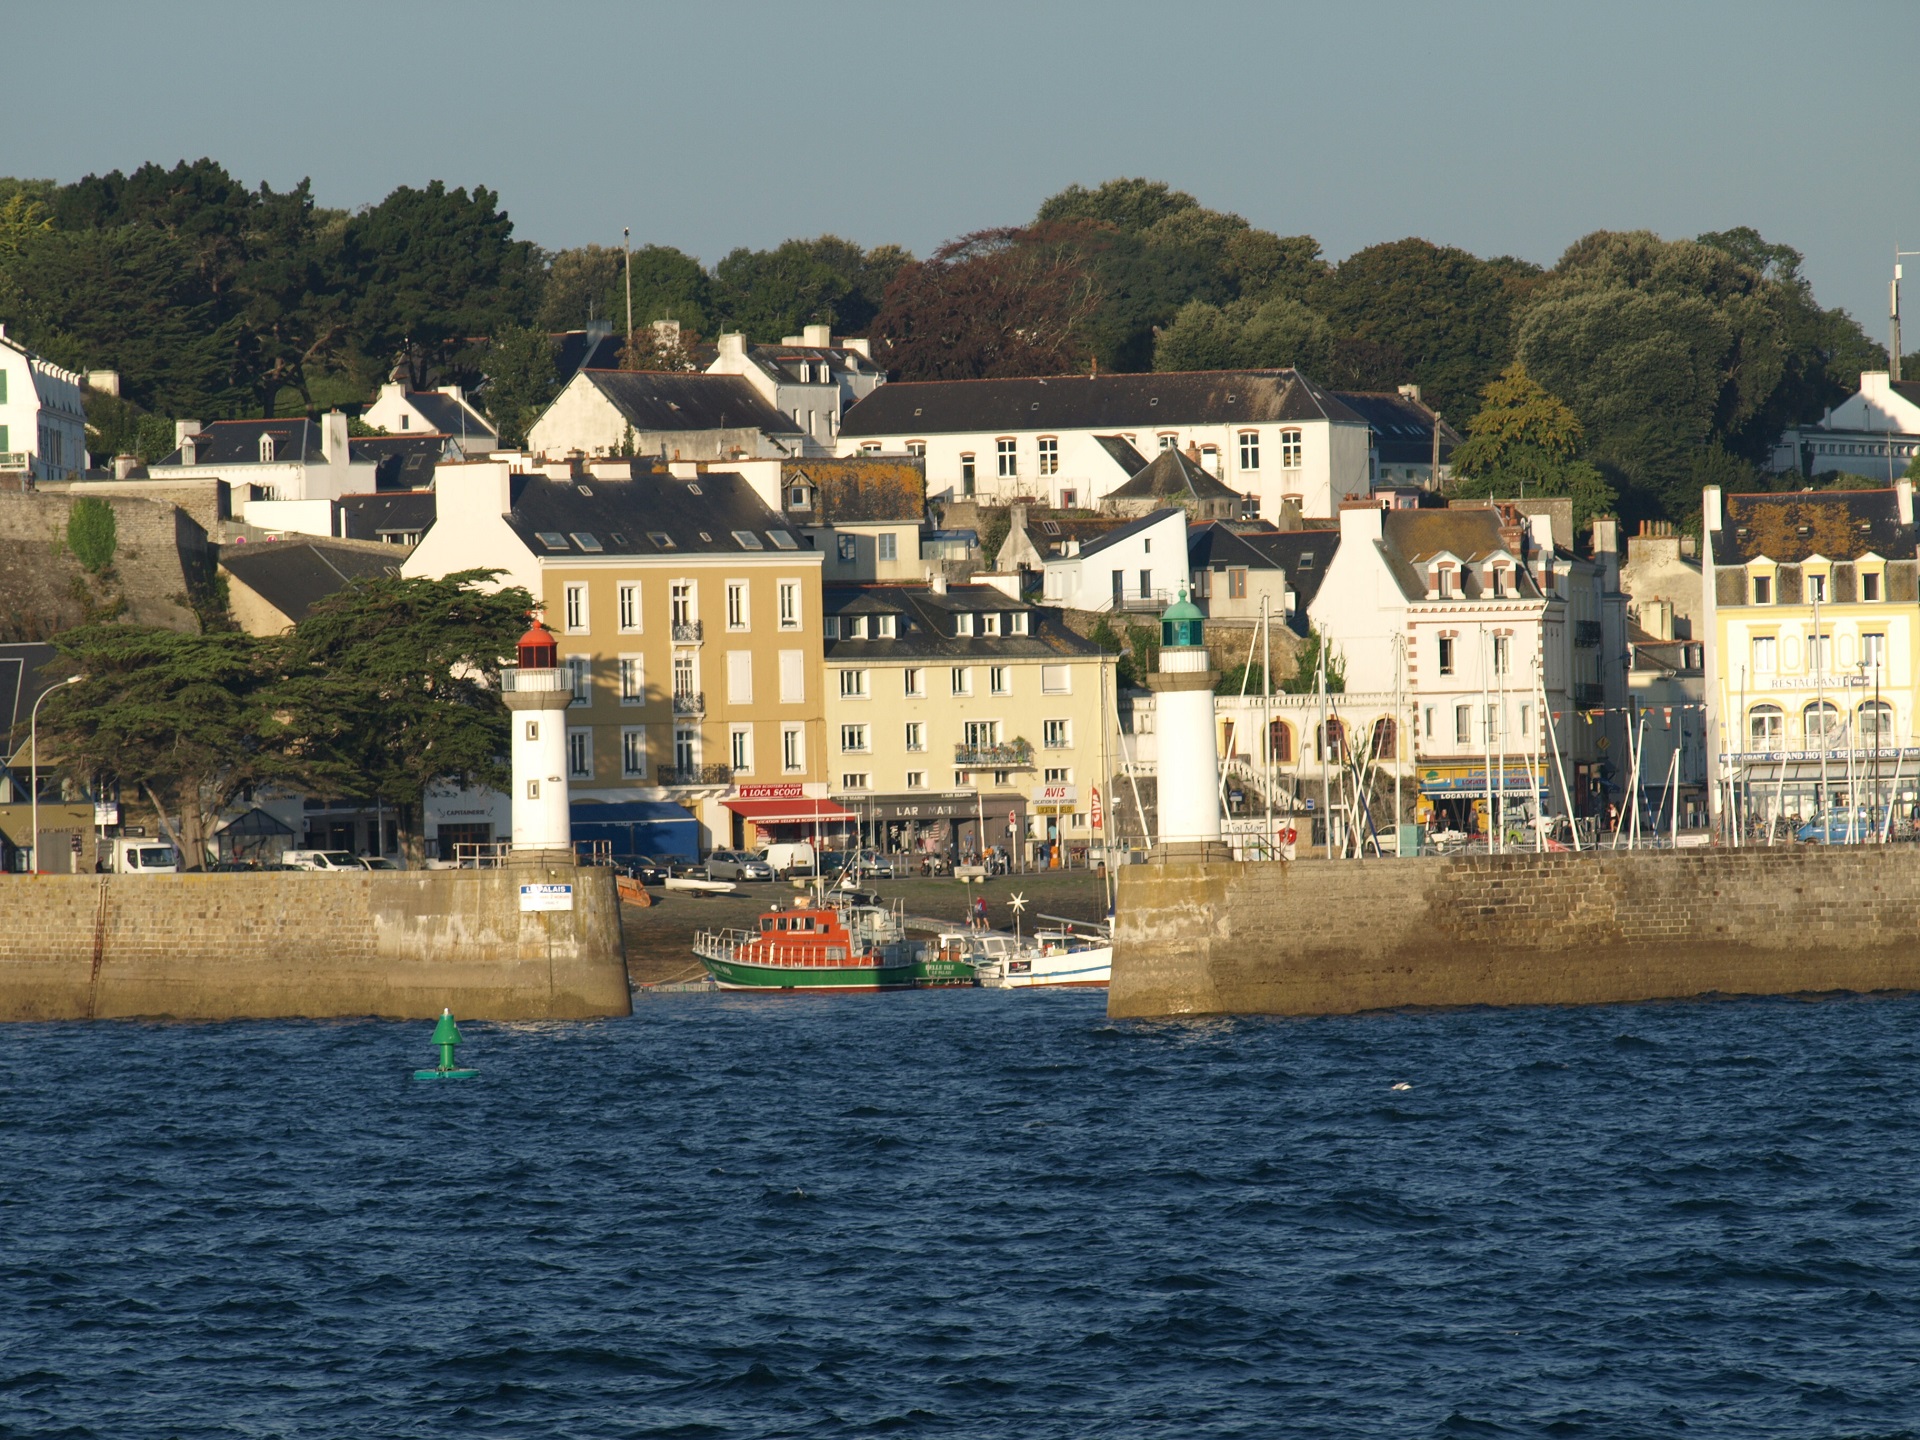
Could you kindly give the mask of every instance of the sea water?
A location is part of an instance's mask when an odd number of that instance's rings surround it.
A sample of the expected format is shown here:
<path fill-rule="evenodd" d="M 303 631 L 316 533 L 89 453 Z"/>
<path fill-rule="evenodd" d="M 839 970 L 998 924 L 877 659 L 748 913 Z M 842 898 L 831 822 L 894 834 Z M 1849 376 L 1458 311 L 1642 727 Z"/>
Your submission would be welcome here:
<path fill-rule="evenodd" d="M 952 992 L 826 997 L 642 997 L 632 1020 L 511 1026 L 463 1022 L 474 1082 L 418 1084 L 430 1023 L 97 1024 L 0 1027 L 0 1435 L 325 1437 L 1200 1436 L 1914 1436 L 1920 1421 L 1920 998 L 1776 1000 L 1180 1023 L 1110 1023 L 1099 993 Z"/>

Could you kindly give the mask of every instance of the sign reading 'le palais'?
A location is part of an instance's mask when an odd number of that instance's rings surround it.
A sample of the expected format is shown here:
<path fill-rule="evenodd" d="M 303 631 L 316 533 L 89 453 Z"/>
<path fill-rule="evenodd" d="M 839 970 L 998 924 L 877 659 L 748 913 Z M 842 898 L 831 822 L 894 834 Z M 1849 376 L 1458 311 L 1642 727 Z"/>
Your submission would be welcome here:
<path fill-rule="evenodd" d="M 519 907 L 522 912 L 553 911 L 569 911 L 573 909 L 573 886 L 569 884 L 524 884 L 519 887 Z"/>

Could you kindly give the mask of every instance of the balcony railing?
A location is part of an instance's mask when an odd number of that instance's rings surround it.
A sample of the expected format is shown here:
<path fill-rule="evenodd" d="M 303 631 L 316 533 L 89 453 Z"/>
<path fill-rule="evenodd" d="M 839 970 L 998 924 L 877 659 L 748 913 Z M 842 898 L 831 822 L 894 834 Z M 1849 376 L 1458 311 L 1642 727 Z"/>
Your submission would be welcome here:
<path fill-rule="evenodd" d="M 1111 596 L 1094 613 L 1141 612 L 1161 613 L 1171 605 L 1175 597 L 1172 592 L 1165 590 L 1155 590 L 1145 594 L 1134 592 Z"/>
<path fill-rule="evenodd" d="M 706 711 L 703 691 L 676 691 L 672 698 L 673 714 L 681 716 L 703 716 Z"/>
<path fill-rule="evenodd" d="M 1573 687 L 1573 697 L 1576 707 L 1582 709 L 1598 708 L 1605 704 L 1605 690 L 1603 685 L 1592 683 L 1576 683 Z"/>
<path fill-rule="evenodd" d="M 1016 769 L 1033 767 L 1033 746 L 1023 738 L 1008 743 L 991 745 L 972 745 L 957 743 L 955 749 L 955 767 L 965 769 Z"/>
<path fill-rule="evenodd" d="M 660 767 L 656 773 L 657 783 L 663 787 L 717 785 L 729 784 L 732 780 L 732 769 L 729 765 L 713 764 L 698 766 Z"/>
<path fill-rule="evenodd" d="M 700 643 L 703 639 L 703 627 L 699 620 L 672 622 L 671 627 L 671 640 L 677 643 Z"/>
<path fill-rule="evenodd" d="M 1589 620 L 1575 621 L 1574 644 L 1581 648 L 1596 648 L 1601 645 L 1603 637 L 1602 622 Z"/>

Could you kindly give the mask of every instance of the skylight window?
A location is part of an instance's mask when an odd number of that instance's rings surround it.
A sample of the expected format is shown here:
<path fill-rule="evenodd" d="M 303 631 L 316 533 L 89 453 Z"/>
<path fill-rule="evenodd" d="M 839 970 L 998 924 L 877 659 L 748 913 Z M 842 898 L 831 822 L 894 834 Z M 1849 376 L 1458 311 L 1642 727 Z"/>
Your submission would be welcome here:
<path fill-rule="evenodd" d="M 1054 521 L 1048 520 L 1042 522 L 1043 531 L 1050 536 L 1057 536 L 1061 533 L 1059 525 Z"/>
<path fill-rule="evenodd" d="M 1307 551 L 1300 554 L 1297 568 L 1302 569 L 1313 568 L 1315 561 L 1315 552 Z"/>
<path fill-rule="evenodd" d="M 704 494 L 701 487 L 697 482 L 689 481 L 686 486 L 687 493 L 698 496 Z"/>
<path fill-rule="evenodd" d="M 710 532 L 699 531 L 699 539 L 704 543 L 709 544 L 713 543 L 713 538 Z"/>
<path fill-rule="evenodd" d="M 611 538 L 614 544 L 620 547 L 624 548 L 628 546 L 629 542 L 626 536 L 621 532 L 611 532 Z"/>
<path fill-rule="evenodd" d="M 601 553 L 604 549 L 603 545 L 594 534 L 586 532 L 569 532 L 573 541 L 583 552 L 592 553 Z"/>
<path fill-rule="evenodd" d="M 794 550 L 798 548 L 795 538 L 789 532 L 781 531 L 769 531 L 766 535 L 776 549 L 785 550 Z"/>
<path fill-rule="evenodd" d="M 563 532 L 546 532 L 536 532 L 536 538 L 547 548 L 551 550 L 565 550 L 569 548 L 568 538 Z"/>
<path fill-rule="evenodd" d="M 744 549 L 753 550 L 761 550 L 765 548 L 763 543 L 758 534 L 749 530 L 736 530 L 732 532 L 733 537 Z"/>
<path fill-rule="evenodd" d="M 591 487 L 585 484 L 576 484 L 577 493 L 586 498 L 592 498 L 593 494 Z"/>
<path fill-rule="evenodd" d="M 675 543 L 672 537 L 668 532 L 660 531 L 648 531 L 648 537 L 658 548 L 669 549 L 675 548 Z"/>

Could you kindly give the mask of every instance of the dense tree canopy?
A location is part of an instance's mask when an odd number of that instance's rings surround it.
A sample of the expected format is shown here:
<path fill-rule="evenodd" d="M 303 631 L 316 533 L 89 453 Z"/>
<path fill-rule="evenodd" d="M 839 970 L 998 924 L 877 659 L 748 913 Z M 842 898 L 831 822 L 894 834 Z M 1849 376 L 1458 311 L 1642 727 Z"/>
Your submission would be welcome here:
<path fill-rule="evenodd" d="M 1511 256 L 1485 259 L 1414 236 L 1364 248 L 1331 265 L 1312 236 L 1270 232 L 1159 181 L 1137 177 L 1069 187 L 1044 201 L 1031 222 L 966 234 L 919 261 L 894 244 L 869 248 L 832 234 L 731 251 L 710 267 L 671 246 L 641 242 L 631 253 L 634 328 L 622 364 L 678 368 L 701 363 L 698 351 L 662 351 L 649 325 L 672 318 L 687 337 L 735 331 L 771 343 L 812 323 L 867 336 L 897 378 L 952 378 L 1080 371 L 1295 366 L 1335 389 L 1390 390 L 1408 382 L 1457 423 L 1515 361 L 1574 414 L 1586 435 L 1580 458 L 1602 471 L 1628 513 L 1690 519 L 1707 476 L 1754 484 L 1782 427 L 1817 417 L 1886 357 L 1848 314 L 1816 304 L 1797 251 L 1744 226 L 1671 242 L 1645 232 L 1599 232 L 1574 243 L 1549 272 Z M 251 187 L 207 159 L 86 177 L 72 184 L 0 178 L 0 317 L 26 342 L 72 368 L 119 370 L 123 400 L 88 404 L 97 453 L 155 453 L 177 416 L 204 419 L 360 405 L 391 371 L 414 383 L 475 385 L 507 435 L 520 434 L 548 391 L 537 334 L 626 322 L 629 267 L 621 246 L 589 244 L 549 254 L 519 238 L 497 195 L 483 187 L 405 186 L 354 214 L 317 207 L 308 184 Z"/>
<path fill-rule="evenodd" d="M 1517 361 L 1486 387 L 1481 408 L 1470 423 L 1469 438 L 1452 453 L 1455 493 L 1461 497 L 1510 499 L 1549 496 L 1573 498 L 1576 526 L 1585 527 L 1595 516 L 1611 511 L 1618 498 L 1599 470 L 1579 455 L 1585 439 L 1583 428 L 1571 409 L 1532 380 Z"/>

